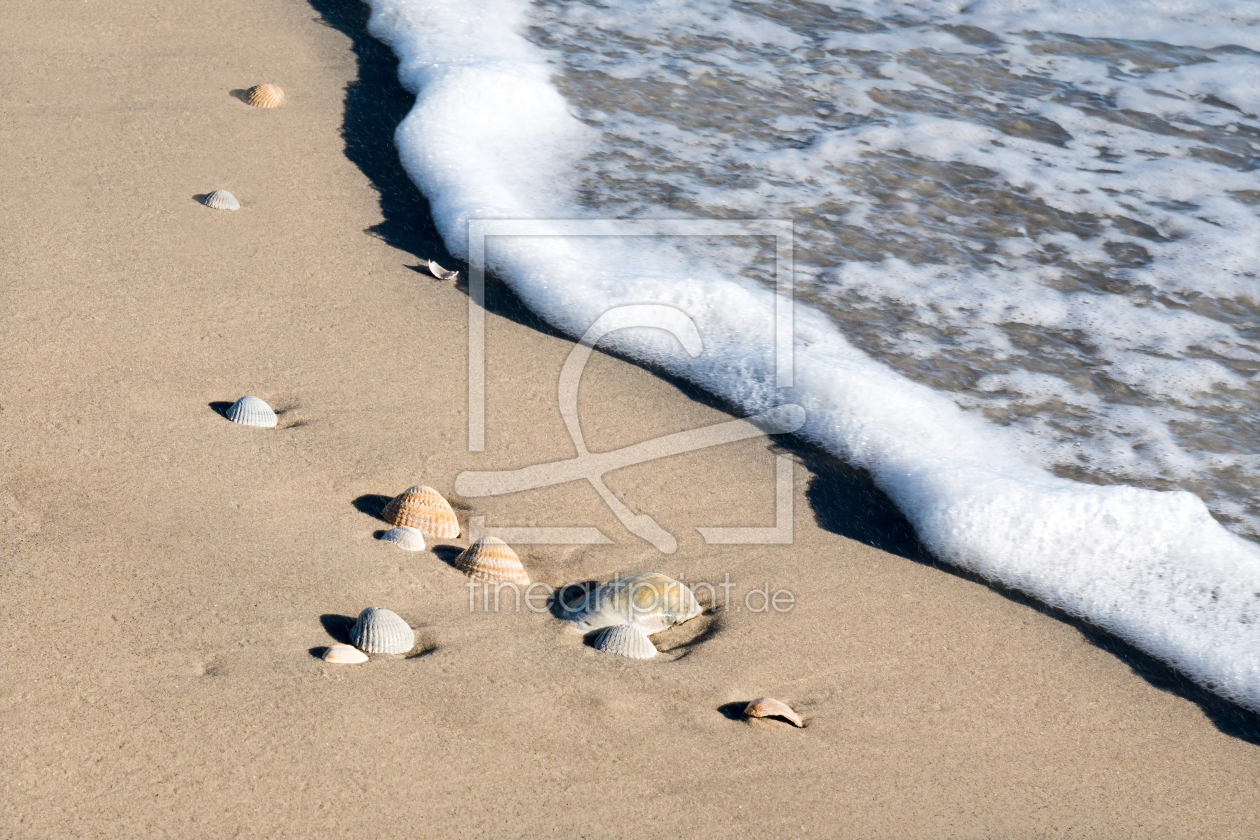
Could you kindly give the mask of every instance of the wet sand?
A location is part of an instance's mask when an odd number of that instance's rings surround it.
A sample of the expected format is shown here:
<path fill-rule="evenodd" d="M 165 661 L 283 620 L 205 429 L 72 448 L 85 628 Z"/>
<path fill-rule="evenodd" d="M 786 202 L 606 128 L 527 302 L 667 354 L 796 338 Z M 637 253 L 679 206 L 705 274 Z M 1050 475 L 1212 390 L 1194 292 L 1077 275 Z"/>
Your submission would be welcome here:
<path fill-rule="evenodd" d="M 488 318 L 486 452 L 467 452 L 466 291 L 415 269 L 423 258 L 447 259 L 393 154 L 388 134 L 407 106 L 384 49 L 363 34 L 364 9 L 351 2 L 89 2 L 9 3 L 0 35 L 4 165 L 0 172 L 0 613 L 8 629 L 0 654 L 0 837 L 629 836 L 996 837 L 1250 837 L 1260 817 L 1260 732 L 1254 716 L 1211 698 L 1119 644 L 1048 610 L 932 565 L 861 478 L 815 455 L 758 439 L 627 468 L 606 477 L 614 493 L 678 537 L 679 551 L 667 557 L 626 532 L 586 483 L 478 500 L 453 495 L 454 476 L 467 469 L 507 469 L 575 454 L 556 407 L 556 377 L 572 344 L 542 329 L 493 287 Z M 647 570 L 733 586 L 704 616 L 655 637 L 664 655 L 643 663 L 602 655 L 546 611 L 470 608 L 467 580 L 447 563 L 453 549 L 411 554 L 377 542 L 379 499 L 427 483 L 488 525 L 597 526 L 616 545 L 518 547 L 533 579 L 552 586 Z M 582 380 L 581 413 L 589 448 L 600 451 L 728 419 L 720 407 L 634 366 L 597 353 Z M 344 636 L 345 618 L 372 604 L 393 608 L 418 629 L 417 655 L 344 667 L 321 662 L 320 649 Z M 775 453 L 794 455 L 794 543 L 762 546 L 705 546 L 696 526 L 774 524 Z M 214 405 L 254 393 L 282 410 L 279 429 L 267 431 L 228 424 Z M 762 694 L 786 700 L 806 717 L 807 729 L 737 718 L 738 705 Z M 279 111 L 251 109 L 231 93 L 265 80 L 280 83 L 289 99 Z M 193 198 L 218 187 L 234 192 L 239 212 L 212 212 Z M 762 587 L 794 594 L 791 611 L 758 610 Z"/>

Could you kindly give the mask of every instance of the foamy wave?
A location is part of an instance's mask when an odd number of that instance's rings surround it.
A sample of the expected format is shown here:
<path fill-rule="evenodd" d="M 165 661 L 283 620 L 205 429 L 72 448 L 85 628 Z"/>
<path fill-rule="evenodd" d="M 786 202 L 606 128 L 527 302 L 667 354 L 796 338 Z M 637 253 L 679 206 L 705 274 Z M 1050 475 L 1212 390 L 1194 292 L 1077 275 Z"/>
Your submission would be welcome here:
<path fill-rule="evenodd" d="M 944 560 L 1025 592 L 1107 629 L 1176 667 L 1225 697 L 1260 711 L 1260 549 L 1221 528 L 1194 494 L 1077 484 L 1030 465 L 1007 438 L 941 393 L 911 381 L 854 348 L 822 313 L 798 307 L 796 389 L 776 390 L 770 336 L 774 304 L 770 291 L 660 245 L 648 256 L 638 241 L 632 254 L 625 245 L 535 236 L 493 243 L 489 256 L 492 268 L 515 289 L 528 306 L 575 337 L 609 306 L 646 301 L 671 304 L 691 314 L 705 339 L 705 352 L 693 360 L 650 330 L 616 334 L 615 350 L 661 366 L 754 413 L 789 400 L 805 405 L 810 417 L 802 436 L 866 469 L 906 514 L 926 544 Z M 552 68 L 521 34 L 527 6 L 511 0 L 436 2 L 432 0 L 372 0 L 371 32 L 391 45 L 401 60 L 401 81 L 417 95 L 416 106 L 395 134 L 405 168 L 430 199 L 439 229 L 453 254 L 467 256 L 467 221 L 474 218 L 570 218 L 582 212 L 571 198 L 574 165 L 598 140 L 551 83 Z M 988 5 L 1008 14 L 1018 3 Z"/>

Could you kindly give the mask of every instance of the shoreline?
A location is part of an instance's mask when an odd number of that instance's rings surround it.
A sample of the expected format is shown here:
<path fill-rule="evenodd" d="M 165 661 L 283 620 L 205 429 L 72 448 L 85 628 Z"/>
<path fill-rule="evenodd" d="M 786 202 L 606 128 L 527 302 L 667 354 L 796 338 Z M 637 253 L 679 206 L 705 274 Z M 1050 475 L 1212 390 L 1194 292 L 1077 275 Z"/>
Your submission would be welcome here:
<path fill-rule="evenodd" d="M 612 491 L 680 537 L 679 553 L 665 558 L 628 535 L 584 483 L 507 497 L 463 501 L 449 492 L 461 469 L 505 469 L 573 454 L 555 407 L 555 378 L 571 345 L 509 302 L 490 305 L 487 452 L 465 452 L 465 293 L 410 269 L 417 257 L 446 258 L 381 126 L 401 113 L 391 55 L 362 31 L 365 8 L 318 0 L 311 5 L 220 3 L 192 10 L 58 3 L 17 16 L 8 35 L 9 101 L 53 59 L 66 62 L 41 103 L 22 104 L 9 131 L 21 165 L 4 171 L 12 261 L 0 324 L 0 518 L 4 571 L 0 611 L 17 628 L 0 660 L 5 743 L 0 834 L 27 836 L 394 834 L 624 836 L 665 821 L 698 838 L 752 830 L 820 836 L 1245 836 L 1256 815 L 1260 757 L 1250 713 L 1205 701 L 1118 644 L 1109 652 L 1079 624 L 918 556 L 888 508 L 855 471 L 788 442 L 749 441 L 609 475 Z M 798 608 L 777 617 L 719 611 L 664 633 L 665 661 L 629 663 L 593 651 L 552 616 L 468 612 L 464 578 L 434 553 L 404 554 L 373 539 L 382 526 L 355 502 L 430 482 L 468 514 L 508 524 L 553 524 L 557 510 L 599 527 L 617 546 L 517 548 L 532 577 L 551 586 L 643 570 L 792 589 Z M 583 421 L 593 451 L 727 419 L 717 402 L 600 352 L 583 378 Z M 426 655 L 337 669 L 308 652 L 334 641 L 338 620 L 374 603 L 394 609 L 416 627 Z M 705 546 L 693 527 L 773 520 L 774 447 L 797 457 L 793 546 Z M 231 426 L 207 406 L 256 391 L 283 412 L 274 433 Z M 722 709 L 768 693 L 805 713 L 807 729 L 731 720 Z M 228 92 L 270 79 L 291 97 L 277 113 L 251 111 Z M 189 199 L 219 186 L 234 190 L 244 209 L 219 215 Z"/>

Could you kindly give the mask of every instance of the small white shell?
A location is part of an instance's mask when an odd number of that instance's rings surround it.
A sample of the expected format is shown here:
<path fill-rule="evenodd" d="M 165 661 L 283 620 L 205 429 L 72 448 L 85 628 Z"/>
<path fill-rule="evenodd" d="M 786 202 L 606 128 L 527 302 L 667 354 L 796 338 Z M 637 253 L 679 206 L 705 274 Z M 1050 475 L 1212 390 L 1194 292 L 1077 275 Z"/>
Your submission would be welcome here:
<path fill-rule="evenodd" d="M 337 644 L 327 647 L 323 657 L 324 661 L 334 664 L 359 664 L 369 661 L 369 657 L 364 653 L 349 645 Z"/>
<path fill-rule="evenodd" d="M 649 659 L 655 657 L 658 651 L 646 633 L 638 626 L 631 624 L 609 626 L 600 631 L 594 639 L 594 647 L 599 650 L 635 659 Z"/>
<path fill-rule="evenodd" d="M 423 533 L 418 529 L 407 526 L 397 526 L 386 531 L 380 536 L 380 541 L 391 543 L 406 551 L 423 551 L 426 547 Z"/>
<path fill-rule="evenodd" d="M 277 415 L 266 402 L 259 398 L 247 395 L 242 397 L 227 410 L 226 417 L 232 422 L 244 425 L 267 428 L 272 428 L 276 426 L 278 421 Z"/>
<path fill-rule="evenodd" d="M 482 581 L 502 581 L 525 585 L 530 583 L 529 577 L 516 553 L 501 539 L 491 536 L 486 536 L 478 539 L 455 559 L 454 566 L 472 579 Z"/>
<path fill-rule="evenodd" d="M 226 190 L 220 189 L 215 189 L 204 197 L 203 202 L 208 207 L 218 210 L 236 210 L 240 209 L 240 203 L 231 193 Z"/>
<path fill-rule="evenodd" d="M 434 261 L 428 260 L 428 267 L 431 274 L 438 279 L 445 281 L 451 280 L 455 280 L 459 277 L 459 272 L 445 269 Z"/>
<path fill-rule="evenodd" d="M 625 578 L 618 578 L 603 584 L 574 603 L 563 603 L 565 618 L 574 621 L 583 631 L 623 624 L 635 624 L 650 635 L 698 616 L 702 611 L 692 591 L 682 583 L 657 573 L 641 573 Z"/>
<path fill-rule="evenodd" d="M 350 642 L 358 649 L 367 653 L 396 654 L 405 654 L 415 646 L 414 632 L 401 617 L 387 609 L 379 607 L 369 607 L 361 612 L 357 621 L 350 631 Z"/>

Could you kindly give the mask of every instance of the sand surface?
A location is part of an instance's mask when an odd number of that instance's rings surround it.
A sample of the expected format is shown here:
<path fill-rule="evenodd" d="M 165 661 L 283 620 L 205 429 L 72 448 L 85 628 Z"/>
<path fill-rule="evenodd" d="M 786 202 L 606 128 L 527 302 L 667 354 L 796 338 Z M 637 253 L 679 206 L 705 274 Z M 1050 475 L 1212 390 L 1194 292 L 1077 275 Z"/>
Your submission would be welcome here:
<path fill-rule="evenodd" d="M 0 257 L 0 707 L 0 837 L 735 837 L 1255 837 L 1260 819 L 1260 741 L 1254 717 L 1179 684 L 1173 675 L 1063 618 L 925 562 L 859 480 L 809 453 L 796 452 L 793 545 L 705 546 L 695 526 L 773 524 L 775 446 L 757 439 L 625 469 L 607 477 L 612 490 L 680 538 L 672 557 L 629 535 L 585 483 L 484 500 L 454 497 L 454 477 L 464 469 L 502 469 L 574 455 L 556 407 L 556 376 L 571 345 L 519 318 L 501 296 L 488 318 L 487 451 L 466 451 L 466 292 L 411 268 L 443 253 L 393 158 L 388 133 L 409 102 L 378 83 L 393 74 L 385 53 L 362 33 L 363 9 L 350 1 L 213 0 L 193 3 L 10 0 L 0 30 Z M 646 570 L 733 584 L 731 604 L 656 637 L 664 656 L 639 663 L 599 653 L 547 612 L 470 610 L 466 579 L 435 553 L 408 554 L 377 541 L 373 505 L 413 484 L 432 484 L 487 524 L 596 526 L 616 545 L 519 548 L 534 580 L 554 585 Z M 597 354 L 582 383 L 582 417 L 590 448 L 599 451 L 727 419 L 720 409 L 634 366 Z M 373 604 L 393 608 L 417 628 L 420 656 L 333 667 L 316 655 L 345 631 L 342 618 Z M 283 410 L 272 432 L 231 425 L 211 406 L 251 392 Z M 739 720 L 731 709 L 762 694 L 792 702 L 809 727 Z M 253 110 L 231 94 L 263 80 L 280 83 L 290 98 L 280 111 Z M 752 588 L 793 592 L 789 613 L 736 611 Z M 240 212 L 212 212 L 193 198 L 220 186 L 238 195 Z"/>

